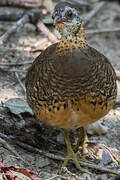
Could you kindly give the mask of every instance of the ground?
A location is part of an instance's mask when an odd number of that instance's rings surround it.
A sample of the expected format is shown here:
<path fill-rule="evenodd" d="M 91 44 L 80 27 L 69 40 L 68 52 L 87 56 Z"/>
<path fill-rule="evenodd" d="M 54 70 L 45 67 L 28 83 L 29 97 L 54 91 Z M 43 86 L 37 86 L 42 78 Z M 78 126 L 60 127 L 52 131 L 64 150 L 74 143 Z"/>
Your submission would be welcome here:
<path fill-rule="evenodd" d="M 35 31 L 35 26 L 27 23 L 24 27 L 14 34 L 12 36 L 3 46 L 0 46 L 0 103 L 3 103 L 12 98 L 20 98 L 24 100 L 26 99 L 24 90 L 23 89 L 18 81 L 17 76 L 18 75 L 24 85 L 25 81 L 25 76 L 27 68 L 31 65 L 25 62 L 33 61 L 36 56 L 41 52 L 37 50 L 41 47 L 41 44 L 43 40 L 44 48 L 51 44 L 51 42 L 47 41 L 43 34 Z M 59 130 L 51 127 L 48 127 L 41 123 L 37 127 L 33 128 L 29 127 L 25 129 L 22 126 L 32 121 L 34 118 L 30 115 L 23 114 L 19 116 L 17 116 L 11 113 L 4 107 L 0 107 L 0 133 L 13 136 L 17 136 L 21 143 L 20 138 L 23 138 L 26 144 L 28 138 L 28 144 L 33 145 L 37 144 L 37 148 L 38 148 L 45 152 L 45 151 L 65 155 L 65 145 L 62 137 Z M 16 144 L 8 140 L 7 142 L 17 151 L 24 161 L 18 159 L 8 150 L 1 146 L 0 149 L 0 161 L 15 166 L 24 167 L 33 171 L 36 175 L 38 177 L 44 180 L 54 177 L 57 173 L 61 165 L 61 161 L 53 160 L 41 154 L 41 155 L 34 152 L 30 152 L 24 148 L 24 150 L 19 144 Z M 95 48 L 108 57 L 113 66 L 116 70 L 120 70 L 120 32 L 110 32 L 108 33 L 102 33 L 87 35 L 87 40 L 90 46 Z M 119 107 L 110 111 L 108 115 L 102 120 L 102 124 L 106 127 L 108 127 L 108 132 L 104 135 L 95 135 L 89 136 L 89 140 L 95 142 L 99 142 L 104 144 L 114 150 L 116 152 L 119 162 L 120 144 L 120 109 Z M 113 29 L 116 27 L 120 27 L 120 19 L 118 20 L 119 11 L 120 7 L 117 2 L 107 2 L 102 9 L 98 12 L 96 16 L 92 18 L 86 29 L 99 29 L 97 30 L 106 29 Z M 112 179 L 113 177 L 104 173 L 102 174 L 93 170 L 91 175 L 82 174 L 75 169 L 71 163 L 68 167 L 71 171 L 75 173 L 81 177 L 88 177 L 88 179 Z M 4 34 L 15 22 L 0 21 L 0 35 Z M 22 9 L 13 8 L 9 8 L 0 8 L 0 14 L 4 13 L 13 12 L 22 12 Z M 14 63 L 23 63 L 23 65 L 13 66 L 5 66 L 1 64 L 3 63 L 9 64 Z M 118 86 L 118 98 L 120 95 L 120 82 L 117 82 Z M 31 51 L 33 49 L 36 51 Z"/>

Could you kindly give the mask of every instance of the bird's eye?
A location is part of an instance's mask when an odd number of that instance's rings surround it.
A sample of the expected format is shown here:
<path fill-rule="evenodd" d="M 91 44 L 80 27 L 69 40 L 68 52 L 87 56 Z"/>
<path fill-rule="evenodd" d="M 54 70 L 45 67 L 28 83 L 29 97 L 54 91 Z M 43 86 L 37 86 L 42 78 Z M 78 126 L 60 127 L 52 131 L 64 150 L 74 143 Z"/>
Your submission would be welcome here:
<path fill-rule="evenodd" d="M 67 11 L 67 17 L 72 18 L 73 14 L 71 10 Z"/>
<path fill-rule="evenodd" d="M 62 8 L 59 10 L 62 12 L 65 10 Z"/>
<path fill-rule="evenodd" d="M 59 11 L 55 10 L 52 15 L 52 19 L 54 20 L 55 16 L 59 15 L 58 14 L 58 12 Z"/>

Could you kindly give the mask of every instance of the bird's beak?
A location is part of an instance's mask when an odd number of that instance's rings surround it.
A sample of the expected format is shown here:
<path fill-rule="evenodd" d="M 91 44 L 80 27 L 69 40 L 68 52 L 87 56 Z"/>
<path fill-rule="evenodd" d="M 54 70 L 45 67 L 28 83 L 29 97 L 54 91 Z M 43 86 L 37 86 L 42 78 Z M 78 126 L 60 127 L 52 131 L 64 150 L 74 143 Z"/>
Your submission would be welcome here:
<path fill-rule="evenodd" d="M 60 19 L 56 19 L 56 23 L 60 23 L 67 22 L 67 20 L 66 19 L 62 19 L 58 18 Z"/>
<path fill-rule="evenodd" d="M 52 18 L 54 22 L 54 24 L 59 23 L 67 22 L 67 19 L 63 18 L 62 16 L 57 14 L 57 15 L 53 13 Z"/>
<path fill-rule="evenodd" d="M 60 23 L 67 22 L 67 20 L 63 18 L 56 17 L 54 21 L 56 23 Z"/>

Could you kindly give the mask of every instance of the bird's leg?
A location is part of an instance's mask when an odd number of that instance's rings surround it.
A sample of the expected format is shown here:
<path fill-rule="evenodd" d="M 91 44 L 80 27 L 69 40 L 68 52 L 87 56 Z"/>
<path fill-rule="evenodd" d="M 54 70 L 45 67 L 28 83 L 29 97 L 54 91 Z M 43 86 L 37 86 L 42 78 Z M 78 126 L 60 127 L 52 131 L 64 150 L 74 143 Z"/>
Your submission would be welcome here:
<path fill-rule="evenodd" d="M 85 156 L 88 152 L 87 147 L 88 139 L 86 129 L 83 127 L 78 128 L 80 129 L 80 130 L 77 135 L 78 135 L 78 139 L 77 143 L 75 147 L 75 152 L 77 152 L 79 148 L 80 145 L 82 148 L 82 155 L 79 159 L 79 160 L 90 164 L 94 164 L 95 163 L 91 162 L 85 158 Z"/>
<path fill-rule="evenodd" d="M 84 127 L 80 127 L 80 131 L 78 133 L 78 139 L 77 143 L 75 147 L 75 152 L 77 152 L 79 148 L 79 146 L 82 146 L 82 153 L 84 156 L 87 152 L 87 144 L 88 140 L 86 130 Z"/>
<path fill-rule="evenodd" d="M 82 148 L 82 153 L 83 155 L 87 153 L 87 145 L 88 139 L 86 129 L 83 127 L 80 128 L 83 130 L 83 135 Z"/>
<path fill-rule="evenodd" d="M 73 150 L 71 145 L 69 137 L 68 132 L 67 130 L 62 130 L 63 135 L 66 143 L 67 149 L 67 157 L 66 157 L 62 166 L 62 168 L 66 167 L 69 160 L 72 160 L 76 167 L 76 168 L 82 172 L 89 173 L 90 175 L 90 172 L 80 166 L 79 161 L 77 159 L 76 155 Z"/>

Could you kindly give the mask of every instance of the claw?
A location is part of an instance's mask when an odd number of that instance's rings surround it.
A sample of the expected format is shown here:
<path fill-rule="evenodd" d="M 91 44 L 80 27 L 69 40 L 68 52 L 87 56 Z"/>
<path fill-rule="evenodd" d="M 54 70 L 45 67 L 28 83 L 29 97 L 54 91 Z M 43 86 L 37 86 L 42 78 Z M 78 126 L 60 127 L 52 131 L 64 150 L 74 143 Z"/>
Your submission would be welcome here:
<path fill-rule="evenodd" d="M 71 160 L 72 160 L 78 170 L 82 171 L 80 172 L 91 174 L 89 171 L 81 167 L 77 158 L 77 157 L 72 148 L 71 145 L 69 137 L 68 132 L 67 130 L 62 130 L 63 135 L 67 146 L 67 157 L 65 159 L 63 165 L 62 163 L 62 167 L 59 173 L 61 174 L 62 173 L 62 169 L 67 166 L 68 162 Z"/>

